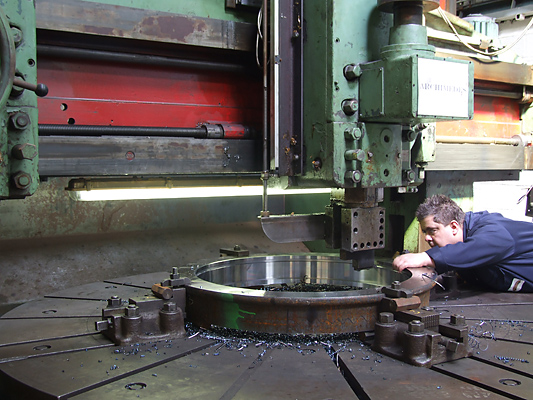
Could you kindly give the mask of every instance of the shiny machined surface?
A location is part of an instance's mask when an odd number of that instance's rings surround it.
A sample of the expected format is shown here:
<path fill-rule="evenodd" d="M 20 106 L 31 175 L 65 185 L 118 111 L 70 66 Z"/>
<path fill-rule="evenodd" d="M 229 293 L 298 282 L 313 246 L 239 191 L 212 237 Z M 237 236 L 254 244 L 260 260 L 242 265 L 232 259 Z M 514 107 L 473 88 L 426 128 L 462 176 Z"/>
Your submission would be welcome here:
<path fill-rule="evenodd" d="M 327 255 L 316 255 L 303 254 L 297 255 L 260 256 L 219 261 L 201 266 L 195 271 L 195 276 L 201 280 L 216 284 L 240 288 L 255 288 L 263 286 L 285 284 L 289 285 L 301 282 L 309 283 L 356 287 L 357 289 L 345 295 L 353 296 L 374 293 L 378 290 L 396 280 L 404 281 L 409 278 L 410 273 L 402 274 L 398 273 L 389 268 L 379 266 L 371 269 L 358 271 L 354 270 L 350 261 Z M 303 295 L 321 297 L 326 296 L 331 292 L 324 292 L 317 294 L 307 293 Z M 282 296 L 297 296 L 299 294 L 283 292 Z M 260 294 L 266 296 L 268 292 L 264 291 Z M 342 295 L 335 292 L 334 296 Z"/>
<path fill-rule="evenodd" d="M 198 267 L 194 272 L 192 281 L 187 290 L 187 318 L 196 325 L 208 329 L 215 327 L 267 333 L 296 334 L 332 334 L 358 332 L 372 330 L 378 315 L 378 304 L 384 296 L 381 292 L 382 287 L 388 286 L 394 281 L 402 281 L 402 288 L 409 289 L 427 301 L 429 290 L 434 286 L 435 272 L 428 268 L 400 274 L 388 267 L 378 266 L 371 269 L 356 271 L 350 262 L 328 255 L 297 254 L 293 255 L 259 256 L 218 261 Z M 354 287 L 354 290 L 307 292 L 273 291 L 260 289 L 265 287 L 285 284 L 290 285 L 301 283 Z"/>
<path fill-rule="evenodd" d="M 460 292 L 457 297 L 445 297 L 429 302 L 445 321 L 452 314 L 464 315 L 470 327 L 469 344 L 473 350 L 473 357 L 444 364 L 432 369 L 411 366 L 375 352 L 368 346 L 356 340 L 331 341 L 325 338 L 308 342 L 294 342 L 287 336 L 268 343 L 263 339 L 230 339 L 214 337 L 204 330 L 190 332 L 189 337 L 170 342 L 156 342 L 145 345 L 116 346 L 94 329 L 94 322 L 101 318 L 101 310 L 112 295 L 118 295 L 124 300 L 150 293 L 151 284 L 168 278 L 168 270 L 159 273 L 131 276 L 69 288 L 11 310 L 0 318 L 0 398 L 4 400 L 33 399 L 116 400 L 141 398 L 154 400 L 165 399 L 394 399 L 528 399 L 533 391 L 533 315 L 531 311 L 533 294 L 476 292 L 471 290 Z"/>

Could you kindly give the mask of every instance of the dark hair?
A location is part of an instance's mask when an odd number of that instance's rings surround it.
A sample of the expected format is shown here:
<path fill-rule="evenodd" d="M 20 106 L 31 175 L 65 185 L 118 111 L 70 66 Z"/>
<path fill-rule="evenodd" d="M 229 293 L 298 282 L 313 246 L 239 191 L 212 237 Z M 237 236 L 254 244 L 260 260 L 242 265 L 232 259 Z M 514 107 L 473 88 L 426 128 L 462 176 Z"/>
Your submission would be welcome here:
<path fill-rule="evenodd" d="M 426 199 L 424 203 L 420 204 L 416 212 L 416 216 L 419 221 L 421 221 L 425 218 L 432 215 L 434 216 L 433 221 L 442 224 L 446 226 L 450 224 L 453 219 L 458 222 L 461 227 L 463 225 L 465 213 L 456 203 L 447 196 L 443 195 L 435 195 Z"/>

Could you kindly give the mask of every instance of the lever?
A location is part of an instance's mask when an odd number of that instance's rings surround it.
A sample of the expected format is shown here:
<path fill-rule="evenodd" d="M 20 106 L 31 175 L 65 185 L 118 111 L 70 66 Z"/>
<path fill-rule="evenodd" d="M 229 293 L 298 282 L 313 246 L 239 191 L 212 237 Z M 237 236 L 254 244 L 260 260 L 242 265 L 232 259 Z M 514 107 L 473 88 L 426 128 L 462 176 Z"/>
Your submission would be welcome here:
<path fill-rule="evenodd" d="M 36 84 L 34 84 L 27 82 L 22 79 L 15 77 L 13 80 L 13 85 L 21 88 L 29 90 L 35 92 L 37 96 L 42 97 L 46 96 L 48 93 L 48 87 L 44 84 L 40 83 Z"/>

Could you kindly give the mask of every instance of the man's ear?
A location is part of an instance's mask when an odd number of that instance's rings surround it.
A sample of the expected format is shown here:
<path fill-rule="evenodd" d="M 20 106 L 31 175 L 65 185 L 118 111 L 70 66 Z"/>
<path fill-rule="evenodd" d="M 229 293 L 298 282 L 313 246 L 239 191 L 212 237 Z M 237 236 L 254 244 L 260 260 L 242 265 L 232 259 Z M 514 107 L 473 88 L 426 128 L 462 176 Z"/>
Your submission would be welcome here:
<path fill-rule="evenodd" d="M 460 232 L 461 228 L 460 224 L 455 220 L 452 220 L 449 225 L 452 229 L 453 234 L 458 234 Z"/>

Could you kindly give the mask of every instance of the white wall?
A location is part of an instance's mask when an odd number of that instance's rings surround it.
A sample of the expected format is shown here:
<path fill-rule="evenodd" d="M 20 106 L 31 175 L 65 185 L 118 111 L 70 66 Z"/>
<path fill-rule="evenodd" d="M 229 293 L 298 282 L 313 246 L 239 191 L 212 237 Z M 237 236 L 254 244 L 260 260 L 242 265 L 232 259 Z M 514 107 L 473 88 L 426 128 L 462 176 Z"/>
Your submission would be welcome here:
<path fill-rule="evenodd" d="M 533 186 L 533 171 L 522 171 L 518 181 L 479 182 L 474 182 L 474 196 L 473 211 L 482 211 L 499 212 L 504 216 L 511 219 L 533 222 L 533 218 L 525 216 L 526 202 L 526 195 L 529 188 Z"/>

